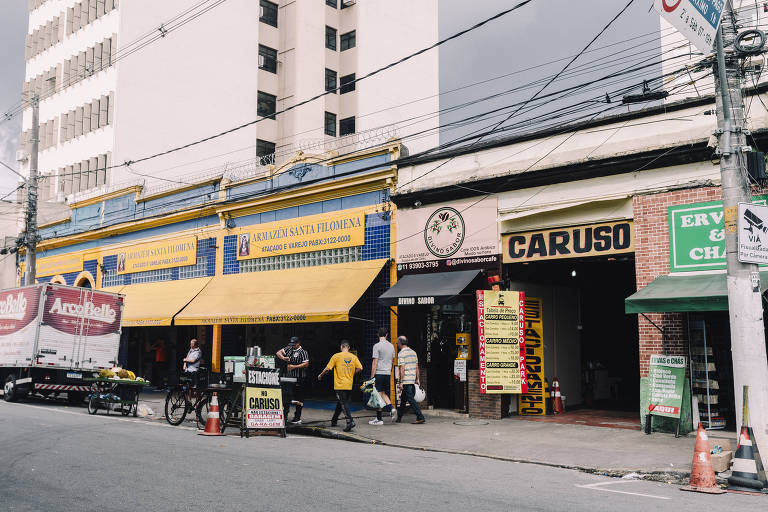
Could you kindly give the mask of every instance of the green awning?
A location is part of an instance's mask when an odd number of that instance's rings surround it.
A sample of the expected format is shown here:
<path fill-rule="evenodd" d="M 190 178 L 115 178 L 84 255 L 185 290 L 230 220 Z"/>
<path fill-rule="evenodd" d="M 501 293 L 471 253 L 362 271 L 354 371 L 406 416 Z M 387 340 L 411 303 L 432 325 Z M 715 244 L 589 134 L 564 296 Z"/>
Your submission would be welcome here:
<path fill-rule="evenodd" d="M 673 276 L 666 275 L 658 277 L 647 286 L 625 299 L 625 313 L 691 312 L 700 311 L 728 311 L 728 304 L 726 278 L 726 273 Z M 768 290 L 768 272 L 760 272 L 761 292 Z"/>

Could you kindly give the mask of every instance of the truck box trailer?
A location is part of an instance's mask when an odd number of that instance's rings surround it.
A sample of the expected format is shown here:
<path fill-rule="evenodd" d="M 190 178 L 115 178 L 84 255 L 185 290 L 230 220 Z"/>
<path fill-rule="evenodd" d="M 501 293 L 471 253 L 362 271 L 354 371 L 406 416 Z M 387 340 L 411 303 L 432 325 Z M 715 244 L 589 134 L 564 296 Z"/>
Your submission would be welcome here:
<path fill-rule="evenodd" d="M 83 379 L 98 376 L 99 370 L 116 366 L 121 333 L 121 322 L 124 297 L 117 294 L 93 289 L 43 283 L 0 291 L 0 376 L 6 401 L 12 401 L 33 392 L 48 395 L 66 392 L 70 401 L 79 403 L 91 388 Z"/>

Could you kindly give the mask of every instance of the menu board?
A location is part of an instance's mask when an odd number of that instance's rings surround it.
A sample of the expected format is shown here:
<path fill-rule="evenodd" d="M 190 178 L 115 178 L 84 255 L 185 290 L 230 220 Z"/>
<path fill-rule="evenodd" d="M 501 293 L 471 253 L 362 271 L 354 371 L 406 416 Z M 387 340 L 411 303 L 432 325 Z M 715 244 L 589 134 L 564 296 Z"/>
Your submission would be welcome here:
<path fill-rule="evenodd" d="M 685 377 L 686 358 L 682 356 L 651 355 L 649 371 L 650 394 L 649 413 L 655 415 L 679 418 Z"/>
<path fill-rule="evenodd" d="M 525 361 L 525 309 L 524 292 L 477 290 L 477 299 L 479 347 L 479 364 L 480 390 L 482 394 L 524 393 L 528 391 Z"/>

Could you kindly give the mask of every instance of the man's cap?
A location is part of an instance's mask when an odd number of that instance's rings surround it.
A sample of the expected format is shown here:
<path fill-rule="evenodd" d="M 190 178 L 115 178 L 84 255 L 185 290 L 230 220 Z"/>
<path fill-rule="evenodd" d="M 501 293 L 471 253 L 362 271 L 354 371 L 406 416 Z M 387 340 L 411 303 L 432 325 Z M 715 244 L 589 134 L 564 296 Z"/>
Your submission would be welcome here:
<path fill-rule="evenodd" d="M 300 341 L 299 337 L 295 336 L 294 336 L 290 338 L 290 342 L 291 344 L 295 344 L 300 343 Z"/>

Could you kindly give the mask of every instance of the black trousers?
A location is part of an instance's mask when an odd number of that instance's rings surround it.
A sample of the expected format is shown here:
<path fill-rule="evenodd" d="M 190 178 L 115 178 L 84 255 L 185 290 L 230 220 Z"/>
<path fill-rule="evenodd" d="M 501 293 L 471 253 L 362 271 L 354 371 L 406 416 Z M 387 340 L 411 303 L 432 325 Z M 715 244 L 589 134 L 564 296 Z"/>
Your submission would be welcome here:
<path fill-rule="evenodd" d="M 283 398 L 284 419 L 287 421 L 291 403 L 295 404 L 294 420 L 300 420 L 303 407 L 304 393 L 304 386 L 299 382 L 282 382 Z"/>
<path fill-rule="evenodd" d="M 332 423 L 336 424 L 341 413 L 343 411 L 348 425 L 353 423 L 353 421 L 349 405 L 351 397 L 351 390 L 335 390 L 336 397 L 337 399 L 336 408 L 332 418 Z"/>

